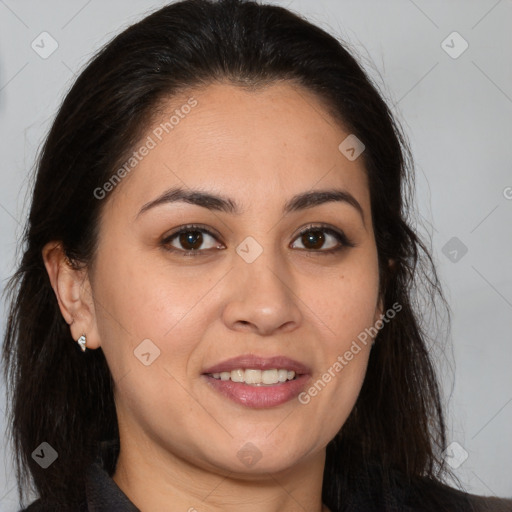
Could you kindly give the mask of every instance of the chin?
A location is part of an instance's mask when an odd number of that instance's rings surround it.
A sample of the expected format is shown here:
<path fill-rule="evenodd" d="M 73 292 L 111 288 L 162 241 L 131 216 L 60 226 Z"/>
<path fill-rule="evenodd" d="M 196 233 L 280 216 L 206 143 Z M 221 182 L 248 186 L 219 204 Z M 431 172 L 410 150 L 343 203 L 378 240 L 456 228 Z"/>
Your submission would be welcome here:
<path fill-rule="evenodd" d="M 241 475 L 253 476 L 258 475 L 268 478 L 268 473 L 272 474 L 286 471 L 309 458 L 314 447 L 306 447 L 303 442 L 291 443 L 289 438 L 287 443 L 280 439 L 277 443 L 264 434 L 260 436 L 247 436 L 242 440 L 233 441 L 234 446 L 233 450 L 223 454 L 224 468 L 229 471 L 234 471 Z"/>

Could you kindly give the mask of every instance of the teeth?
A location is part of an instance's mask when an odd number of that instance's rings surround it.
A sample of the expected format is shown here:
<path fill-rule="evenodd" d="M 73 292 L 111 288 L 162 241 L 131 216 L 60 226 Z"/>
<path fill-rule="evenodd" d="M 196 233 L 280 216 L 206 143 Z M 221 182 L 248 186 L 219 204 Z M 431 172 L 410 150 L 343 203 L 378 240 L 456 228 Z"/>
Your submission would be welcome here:
<path fill-rule="evenodd" d="M 282 383 L 295 378 L 295 372 L 290 370 L 282 369 L 259 370 L 257 369 L 237 369 L 230 372 L 223 372 L 210 374 L 213 378 L 223 380 L 223 381 L 230 380 L 234 382 L 245 383 L 251 385 L 273 385 L 278 383 Z"/>
<path fill-rule="evenodd" d="M 288 378 L 288 371 L 284 369 L 280 369 L 279 371 L 278 369 L 278 378 L 279 382 L 285 382 Z"/>
<path fill-rule="evenodd" d="M 267 370 L 262 372 L 261 378 L 261 382 L 264 384 L 275 384 L 279 382 L 278 377 L 278 370 L 272 369 L 274 370 Z"/>
<path fill-rule="evenodd" d="M 261 370 L 257 370 L 247 369 L 249 370 L 245 370 L 245 379 L 244 379 L 246 384 L 258 384 L 262 383 L 262 372 Z"/>
<path fill-rule="evenodd" d="M 244 370 L 243 370 L 237 369 L 239 370 L 233 370 L 230 374 L 231 380 L 234 382 L 244 382 L 245 375 L 244 374 Z"/>

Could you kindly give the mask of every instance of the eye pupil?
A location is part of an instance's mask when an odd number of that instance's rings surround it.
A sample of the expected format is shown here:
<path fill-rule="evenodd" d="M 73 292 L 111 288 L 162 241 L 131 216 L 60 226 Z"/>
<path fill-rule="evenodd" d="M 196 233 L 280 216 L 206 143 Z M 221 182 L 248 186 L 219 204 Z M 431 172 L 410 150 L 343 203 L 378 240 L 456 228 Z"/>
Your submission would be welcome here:
<path fill-rule="evenodd" d="M 303 234 L 302 239 L 304 245 L 307 246 L 307 244 L 311 242 L 314 245 L 310 248 L 316 249 L 321 248 L 325 240 L 324 236 L 320 230 L 313 230 Z"/>
<path fill-rule="evenodd" d="M 180 234 L 179 240 L 183 247 L 187 250 L 195 250 L 199 248 L 203 242 L 202 237 L 202 233 L 199 231 L 188 231 Z M 192 247 L 188 247 L 188 243 L 192 245 Z"/>

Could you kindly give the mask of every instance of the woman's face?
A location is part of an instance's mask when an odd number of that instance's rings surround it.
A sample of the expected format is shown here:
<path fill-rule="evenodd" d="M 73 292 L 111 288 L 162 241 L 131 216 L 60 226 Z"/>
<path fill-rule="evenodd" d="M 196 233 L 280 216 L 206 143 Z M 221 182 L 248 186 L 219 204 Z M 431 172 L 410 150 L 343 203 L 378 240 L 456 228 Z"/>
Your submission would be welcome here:
<path fill-rule="evenodd" d="M 95 305 L 94 329 L 113 375 L 121 439 L 134 441 L 147 456 L 180 459 L 209 470 L 256 474 L 284 470 L 319 455 L 347 419 L 363 384 L 371 343 L 359 344 L 360 350 L 349 360 L 344 356 L 358 336 L 379 318 L 377 253 L 372 226 L 369 193 L 362 158 L 347 158 L 338 147 L 350 134 L 338 126 L 315 96 L 299 87 L 281 83 L 253 93 L 231 85 L 216 84 L 189 95 L 172 99 L 161 119 L 152 126 L 136 149 L 145 144 L 150 148 L 139 153 L 140 161 L 107 198 L 100 226 L 99 245 L 90 279 Z M 342 191 L 341 200 L 311 199 L 296 198 L 322 191 Z M 180 116 L 166 132 L 158 123 L 166 123 L 178 108 Z M 192 199 L 184 201 L 171 193 L 178 188 Z M 188 224 L 200 224 L 181 235 L 171 236 Z M 271 383 L 294 375 L 287 371 L 296 370 L 297 380 Z M 199 201 L 199 193 L 223 198 Z M 344 235 L 349 243 L 337 240 L 336 231 Z M 255 386 L 260 377 L 271 384 Z"/>

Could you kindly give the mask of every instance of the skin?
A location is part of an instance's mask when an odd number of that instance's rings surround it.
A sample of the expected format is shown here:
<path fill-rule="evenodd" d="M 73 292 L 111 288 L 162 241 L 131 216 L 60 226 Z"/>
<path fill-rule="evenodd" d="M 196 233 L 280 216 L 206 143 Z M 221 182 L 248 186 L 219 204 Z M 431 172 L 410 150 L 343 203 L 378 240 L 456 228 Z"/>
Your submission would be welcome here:
<path fill-rule="evenodd" d="M 255 92 L 222 83 L 193 92 L 198 104 L 137 166 L 106 199 L 101 221 L 98 249 L 93 264 L 80 272 L 69 267 L 57 242 L 48 244 L 42 254 L 62 312 L 75 341 L 85 332 L 88 350 L 102 347 L 115 381 L 115 397 L 122 449 L 113 479 L 141 511 L 167 510 L 260 512 L 325 511 L 320 498 L 326 445 L 336 435 L 353 408 L 364 379 L 371 343 L 367 344 L 307 405 L 295 399 L 279 406 L 254 410 L 233 402 L 211 389 L 201 374 L 208 367 L 232 357 L 249 353 L 264 356 L 285 355 L 311 366 L 313 384 L 381 314 L 377 253 L 371 218 L 369 190 L 362 157 L 350 162 L 337 148 L 350 132 L 332 119 L 316 95 L 289 83 L 279 83 Z M 234 199 L 242 207 L 242 214 L 234 215 L 182 202 L 162 204 L 138 215 L 140 208 L 173 186 L 199 188 Z M 297 193 L 341 187 L 352 194 L 361 205 L 364 217 L 349 203 L 331 202 L 282 216 L 282 205 Z M 188 223 L 203 223 L 216 237 L 203 233 L 202 256 L 183 256 L 178 253 L 191 247 L 180 245 L 178 236 L 168 244 L 179 252 L 171 253 L 160 242 L 174 230 Z M 310 223 L 324 223 L 343 232 L 355 245 L 330 255 L 321 252 L 340 245 L 328 232 L 318 246 L 297 234 Z M 238 255 L 235 248 L 250 235 L 264 250 L 251 264 Z M 133 353 L 144 339 L 151 339 L 161 354 L 147 367 Z M 248 441 L 256 447 L 262 458 L 252 466 L 245 465 L 236 455 Z M 170 99 L 164 120 L 189 99 L 190 94 Z"/>

